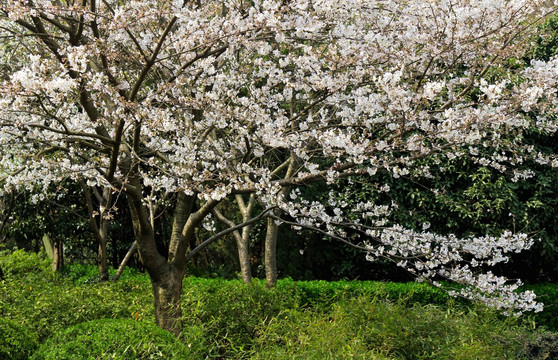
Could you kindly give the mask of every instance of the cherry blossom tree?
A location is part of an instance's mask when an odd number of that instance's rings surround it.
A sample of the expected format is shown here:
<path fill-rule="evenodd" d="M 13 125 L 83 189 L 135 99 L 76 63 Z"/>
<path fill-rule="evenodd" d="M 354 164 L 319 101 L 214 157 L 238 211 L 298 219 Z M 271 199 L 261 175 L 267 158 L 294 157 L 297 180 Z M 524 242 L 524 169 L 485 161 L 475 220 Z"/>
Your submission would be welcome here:
<path fill-rule="evenodd" d="M 500 308 L 539 309 L 531 292 L 515 293 L 518 284 L 482 271 L 485 267 L 506 260 L 509 253 L 525 249 L 533 242 L 524 235 L 459 239 L 455 237 L 415 231 L 382 221 L 389 208 L 364 201 L 350 207 L 339 200 L 323 204 L 301 198 L 298 188 L 317 181 L 333 184 L 339 179 L 371 176 L 381 169 L 396 176 L 406 174 L 420 158 L 441 152 L 449 156 L 475 156 L 479 147 L 490 145 L 495 155 L 478 161 L 510 172 L 530 149 L 520 141 L 523 129 L 536 126 L 541 132 L 555 132 L 557 59 L 514 67 L 508 65 L 520 58 L 538 23 L 554 11 L 545 0 L 452 0 L 432 1 L 348 0 L 242 1 L 4 0 L 0 6 L 0 65 L 0 174 L 4 189 L 48 184 L 68 178 L 127 194 L 139 251 L 152 282 L 157 325 L 179 334 L 180 296 L 186 262 L 197 250 L 188 253 L 188 245 L 198 227 L 212 228 L 212 214 L 220 202 L 229 197 L 254 194 L 264 209 L 261 214 L 211 237 L 207 242 L 268 216 L 271 229 L 281 223 L 318 231 L 365 250 L 369 257 L 390 257 L 428 281 L 443 277 L 463 284 L 461 295 L 486 301 Z M 159 253 L 149 208 L 170 194 L 176 198 L 167 255 Z M 364 236 L 350 242 L 344 229 L 358 229 Z M 540 163 L 553 163 L 553 159 L 538 155 Z M 513 142 L 500 134 L 518 134 Z"/>

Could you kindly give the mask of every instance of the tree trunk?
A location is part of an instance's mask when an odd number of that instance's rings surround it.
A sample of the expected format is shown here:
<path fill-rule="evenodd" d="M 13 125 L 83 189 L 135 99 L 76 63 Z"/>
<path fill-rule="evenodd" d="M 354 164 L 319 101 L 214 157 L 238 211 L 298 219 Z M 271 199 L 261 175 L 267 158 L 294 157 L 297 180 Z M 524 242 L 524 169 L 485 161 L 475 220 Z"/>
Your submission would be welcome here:
<path fill-rule="evenodd" d="M 55 271 L 61 271 L 64 265 L 63 243 L 61 239 L 55 239 L 52 244 L 53 244 L 53 253 L 54 253 L 53 257 L 52 270 Z"/>
<path fill-rule="evenodd" d="M 5 198 L 1 197 L 0 198 L 0 214 L 2 214 L 2 218 L 0 220 L 0 233 L 1 235 L 2 231 L 6 226 L 10 217 L 15 201 L 15 195 L 12 193 L 6 196 L 10 196 L 7 205 L 6 204 Z M 4 242 L 6 238 L 4 237 L 0 237 L 0 243 Z"/>
<path fill-rule="evenodd" d="M 277 271 L 277 261 L 276 256 L 278 229 L 279 225 L 274 218 L 268 218 L 264 249 L 265 254 L 264 255 L 266 278 L 266 288 L 272 288 L 276 286 L 278 274 Z M 292 155 L 288 164 L 288 168 L 284 177 L 284 179 L 290 179 L 296 172 L 296 165 L 295 156 Z M 284 187 L 278 194 L 279 198 L 283 198 L 290 192 L 290 187 Z M 279 216 L 280 214 L 276 209 L 272 212 L 275 216 Z"/>
<path fill-rule="evenodd" d="M 265 263 L 266 283 L 266 288 L 272 288 L 276 286 L 277 280 L 277 269 L 276 252 L 277 244 L 278 226 L 273 218 L 267 218 L 267 229 L 265 241 L 264 252 L 265 250 L 264 259 Z"/>
<path fill-rule="evenodd" d="M 99 243 L 98 254 L 98 261 L 99 277 L 99 281 L 101 282 L 105 282 L 109 280 L 108 267 L 107 251 L 106 246 L 106 242 L 102 242 L 104 243 Z"/>
<path fill-rule="evenodd" d="M 52 260 L 54 259 L 54 251 L 52 242 L 49 235 L 48 234 L 44 234 L 42 238 L 42 241 L 48 258 Z"/>
<path fill-rule="evenodd" d="M 185 270 L 185 260 L 187 245 L 194 233 L 195 229 L 216 203 L 210 202 L 196 213 L 191 212 L 195 197 L 180 193 L 176 204 L 167 258 L 158 252 L 155 239 L 155 234 L 151 225 L 149 213 L 142 200 L 141 191 L 128 191 L 128 202 L 136 236 L 136 240 L 141 259 L 150 276 L 154 297 L 156 324 L 176 335 L 180 334 L 182 330 L 180 319 L 181 315 L 180 298 Z"/>
<path fill-rule="evenodd" d="M 112 205 L 112 190 L 109 186 L 102 189 L 102 193 L 95 187 L 89 187 L 82 178 L 79 183 L 83 191 L 88 209 L 90 226 L 98 246 L 98 252 L 97 256 L 99 273 L 99 281 L 104 282 L 108 281 L 109 277 L 108 272 L 108 268 L 107 249 L 109 217 L 108 214 Z M 97 200 L 97 206 L 94 206 L 92 196 L 92 191 Z M 98 207 L 98 211 L 94 208 Z"/>
<path fill-rule="evenodd" d="M 134 242 L 126 254 L 119 267 L 113 279 L 113 282 L 116 282 L 121 276 L 127 264 L 131 258 L 135 251 L 137 247 L 137 242 L 134 241 Z"/>
<path fill-rule="evenodd" d="M 180 321 L 182 313 L 180 303 L 180 299 L 182 288 L 182 281 L 184 277 L 184 271 L 172 270 L 164 272 L 166 273 L 158 279 L 152 279 L 152 286 L 154 298 L 155 314 L 156 324 L 160 327 L 169 331 L 177 336 L 182 332 L 182 325 Z"/>
<path fill-rule="evenodd" d="M 239 260 L 242 279 L 244 283 L 250 283 L 252 279 L 250 257 L 249 252 L 250 240 L 250 236 L 251 226 L 247 226 L 242 229 L 242 233 L 241 238 L 236 239 Z"/>
<path fill-rule="evenodd" d="M 101 213 L 99 230 L 98 243 L 98 258 L 99 280 L 101 282 L 105 282 L 109 280 L 108 267 L 107 249 L 108 229 L 108 219 L 103 217 L 105 214 Z"/>

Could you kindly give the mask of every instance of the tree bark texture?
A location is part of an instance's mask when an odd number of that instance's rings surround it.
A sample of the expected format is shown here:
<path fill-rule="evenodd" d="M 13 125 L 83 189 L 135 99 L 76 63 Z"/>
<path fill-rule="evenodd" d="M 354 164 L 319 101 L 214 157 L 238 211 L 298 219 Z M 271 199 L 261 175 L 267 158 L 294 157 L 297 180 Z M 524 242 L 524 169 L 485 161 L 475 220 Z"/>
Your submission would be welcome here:
<path fill-rule="evenodd" d="M 84 194 L 88 210 L 90 226 L 98 246 L 97 260 L 99 272 L 99 281 L 104 282 L 109 280 L 108 267 L 107 245 L 109 233 L 108 230 L 109 218 L 108 214 L 112 205 L 112 191 L 110 187 L 106 187 L 102 189 L 102 194 L 96 187 L 90 188 L 82 179 L 79 182 Z M 97 206 L 94 206 L 92 192 L 95 196 L 97 201 Z M 94 209 L 98 207 L 98 211 Z"/>
<path fill-rule="evenodd" d="M 272 288 L 276 286 L 278 276 L 276 255 L 277 242 L 278 226 L 273 218 L 267 218 L 267 228 L 265 240 L 264 251 L 265 251 L 264 258 L 265 263 L 266 283 L 266 288 Z"/>
<path fill-rule="evenodd" d="M 251 226 L 247 226 L 242 229 L 242 233 L 240 238 L 236 238 L 236 242 L 237 246 L 239 261 L 242 279 L 244 283 L 250 283 L 252 279 L 251 266 L 249 249 L 250 245 L 250 236 Z"/>
<path fill-rule="evenodd" d="M 154 300 L 156 324 L 162 328 L 167 330 L 177 336 L 182 332 L 182 325 L 180 321 L 182 314 L 180 302 L 182 287 L 182 281 L 184 277 L 184 270 L 166 266 L 163 274 L 159 274 L 158 279 L 152 279 L 152 285 Z"/>
<path fill-rule="evenodd" d="M 241 231 L 235 230 L 233 233 L 236 243 L 240 268 L 241 276 L 244 283 L 250 283 L 252 279 L 250 256 L 250 235 L 253 225 L 251 224 L 243 227 Z M 236 195 L 236 199 L 242 216 L 242 222 L 245 223 L 253 218 L 252 215 L 255 202 L 255 195 L 251 193 L 247 203 L 241 195 Z M 218 219 L 231 228 L 237 226 L 233 221 L 225 217 L 219 210 L 215 209 L 214 212 Z"/>
<path fill-rule="evenodd" d="M 44 234 L 42 238 L 43 245 L 48 258 L 52 260 L 54 259 L 54 251 L 52 241 L 50 238 L 51 237 L 47 234 Z"/>
<path fill-rule="evenodd" d="M 98 257 L 99 281 L 101 282 L 105 282 L 109 280 L 108 265 L 107 253 L 106 242 L 103 242 L 98 244 Z"/>

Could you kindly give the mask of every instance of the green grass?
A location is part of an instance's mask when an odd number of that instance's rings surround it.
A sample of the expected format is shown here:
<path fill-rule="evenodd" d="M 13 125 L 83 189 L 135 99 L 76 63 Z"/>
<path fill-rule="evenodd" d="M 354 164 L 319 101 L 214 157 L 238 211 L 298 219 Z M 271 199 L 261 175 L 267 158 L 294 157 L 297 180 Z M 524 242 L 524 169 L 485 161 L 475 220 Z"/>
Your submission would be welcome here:
<path fill-rule="evenodd" d="M 168 342 L 169 337 L 148 326 L 154 322 L 151 288 L 147 275 L 130 272 L 117 284 L 94 282 L 95 267 L 69 266 L 63 274 L 53 274 L 45 261 L 33 254 L 18 252 L 14 254 L 0 254 L 0 263 L 6 274 L 6 279 L 0 282 L 0 318 L 5 319 L 0 325 L 0 333 L 10 333 L 10 339 L 17 339 L 16 330 L 31 340 L 24 342 L 6 341 L 13 353 L 31 353 L 40 344 L 35 358 L 52 353 L 77 337 L 87 347 L 65 346 L 65 357 L 79 359 L 78 349 L 82 354 L 92 354 L 110 343 L 114 350 L 88 358 L 115 359 L 142 353 L 141 358 L 164 358 L 166 349 L 172 349 L 175 358 L 198 359 L 473 359 L 551 359 L 558 357 L 558 336 L 536 325 L 537 318 L 508 318 L 482 307 L 453 301 L 445 294 L 424 284 L 402 284 L 371 282 L 296 282 L 286 279 L 279 282 L 276 289 L 267 290 L 260 280 L 246 286 L 237 280 L 185 278 L 182 299 L 184 333 L 179 337 L 184 350 Z M 547 300 L 554 300 L 556 286 L 546 285 Z M 153 330 L 158 334 L 147 338 L 141 335 Z M 118 339 L 134 346 L 119 347 Z M 131 328 L 122 336 L 118 329 Z M 548 313 L 543 319 L 554 319 Z"/>

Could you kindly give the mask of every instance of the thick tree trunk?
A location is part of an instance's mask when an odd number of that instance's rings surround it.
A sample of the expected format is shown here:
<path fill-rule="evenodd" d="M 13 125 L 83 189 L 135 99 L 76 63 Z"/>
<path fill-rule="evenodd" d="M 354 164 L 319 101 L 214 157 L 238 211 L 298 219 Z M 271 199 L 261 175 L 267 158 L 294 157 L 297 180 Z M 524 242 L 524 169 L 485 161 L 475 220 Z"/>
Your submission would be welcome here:
<path fill-rule="evenodd" d="M 265 265 L 266 281 L 266 288 L 272 288 L 276 286 L 278 273 L 277 270 L 277 265 L 276 254 L 277 244 L 278 226 L 273 218 L 267 218 L 267 229 L 264 248 L 265 253 L 264 256 Z"/>
<path fill-rule="evenodd" d="M 164 275 L 158 279 L 152 279 L 152 286 L 154 297 L 155 314 L 156 324 L 162 328 L 167 330 L 177 336 L 182 332 L 182 325 L 180 321 L 182 313 L 180 303 L 180 299 L 182 288 L 182 281 L 184 277 L 184 272 L 176 270 L 172 270 L 170 271 L 165 271 Z"/>
<path fill-rule="evenodd" d="M 151 223 L 149 213 L 144 204 L 139 190 L 130 189 L 128 193 L 128 201 L 141 260 L 150 275 L 154 297 L 156 324 L 176 335 L 180 334 L 182 327 L 180 320 L 181 315 L 180 298 L 185 270 L 185 261 L 187 245 L 194 233 L 194 229 L 199 225 L 204 216 L 208 214 L 216 204 L 216 202 L 208 202 L 201 209 L 194 213 L 191 212 L 196 196 L 188 196 L 183 193 L 178 194 L 167 257 L 162 256 L 157 249 L 154 232 Z"/>

